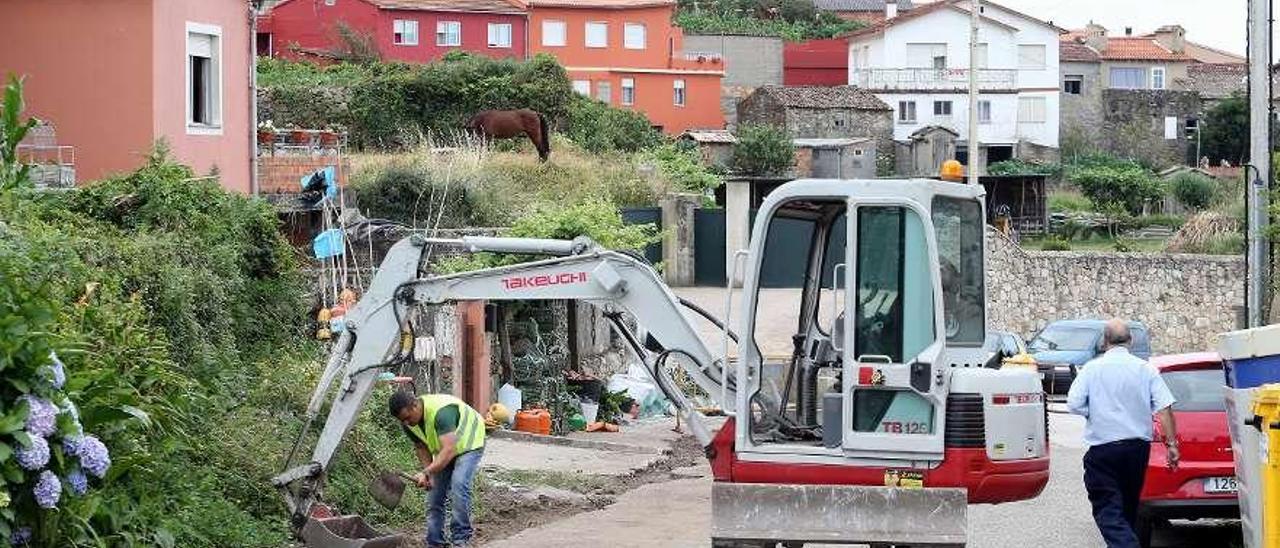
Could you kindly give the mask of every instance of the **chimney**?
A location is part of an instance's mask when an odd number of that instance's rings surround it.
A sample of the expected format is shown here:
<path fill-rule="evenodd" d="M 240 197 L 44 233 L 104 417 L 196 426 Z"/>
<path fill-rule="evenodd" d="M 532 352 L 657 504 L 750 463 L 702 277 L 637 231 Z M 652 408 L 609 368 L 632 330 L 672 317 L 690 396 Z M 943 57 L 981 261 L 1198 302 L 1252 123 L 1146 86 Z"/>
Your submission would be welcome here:
<path fill-rule="evenodd" d="M 1133 31 L 1132 27 L 1125 27 L 1125 36 L 1132 36 L 1133 32 Z"/>
<path fill-rule="evenodd" d="M 887 20 L 892 19 L 896 17 L 898 13 L 898 7 L 897 0 L 886 0 L 885 5 L 885 19 Z"/>
<path fill-rule="evenodd" d="M 1084 43 L 1091 48 L 1100 52 L 1106 50 L 1107 40 L 1107 29 L 1100 25 L 1091 22 L 1084 28 Z"/>
<path fill-rule="evenodd" d="M 1177 54 L 1181 54 L 1185 52 L 1185 29 L 1179 25 L 1166 25 L 1161 27 L 1155 31 L 1154 36 L 1156 41 L 1167 48 L 1172 52 Z"/>

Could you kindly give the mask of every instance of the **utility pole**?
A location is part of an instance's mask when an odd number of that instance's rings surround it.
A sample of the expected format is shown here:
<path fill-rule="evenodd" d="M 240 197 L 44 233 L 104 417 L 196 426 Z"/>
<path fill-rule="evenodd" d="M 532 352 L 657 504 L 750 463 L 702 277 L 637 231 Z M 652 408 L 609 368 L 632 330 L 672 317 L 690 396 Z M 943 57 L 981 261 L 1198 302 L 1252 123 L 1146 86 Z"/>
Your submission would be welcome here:
<path fill-rule="evenodd" d="M 1248 39 L 1250 118 L 1250 168 L 1246 168 L 1247 239 L 1248 247 L 1246 262 L 1247 268 L 1246 311 L 1248 328 L 1257 327 L 1263 324 L 1262 310 L 1267 294 L 1266 277 L 1270 267 L 1265 235 L 1268 209 L 1266 191 L 1273 176 L 1270 152 L 1270 128 L 1269 103 L 1271 95 L 1270 77 L 1271 49 L 1270 18 L 1271 0 L 1249 0 Z"/>
<path fill-rule="evenodd" d="M 979 42 L 978 33 L 981 7 L 980 0 L 971 0 L 969 74 L 969 90 L 968 149 L 968 164 L 967 168 L 968 184 L 975 185 L 979 184 L 977 167 L 979 156 L 978 121 L 978 73 L 979 67 L 978 60 Z"/>

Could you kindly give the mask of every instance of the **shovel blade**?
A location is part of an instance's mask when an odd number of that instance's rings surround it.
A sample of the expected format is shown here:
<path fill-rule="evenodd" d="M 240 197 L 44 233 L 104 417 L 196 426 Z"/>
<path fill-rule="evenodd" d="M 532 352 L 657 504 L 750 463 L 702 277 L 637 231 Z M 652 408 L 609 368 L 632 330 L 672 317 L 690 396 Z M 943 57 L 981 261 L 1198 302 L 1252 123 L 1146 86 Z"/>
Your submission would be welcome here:
<path fill-rule="evenodd" d="M 399 474 L 392 472 L 387 472 L 378 476 L 374 481 L 369 484 L 369 491 L 371 496 L 380 504 L 388 509 L 394 509 L 398 507 L 403 496 L 406 486 L 405 482 Z"/>

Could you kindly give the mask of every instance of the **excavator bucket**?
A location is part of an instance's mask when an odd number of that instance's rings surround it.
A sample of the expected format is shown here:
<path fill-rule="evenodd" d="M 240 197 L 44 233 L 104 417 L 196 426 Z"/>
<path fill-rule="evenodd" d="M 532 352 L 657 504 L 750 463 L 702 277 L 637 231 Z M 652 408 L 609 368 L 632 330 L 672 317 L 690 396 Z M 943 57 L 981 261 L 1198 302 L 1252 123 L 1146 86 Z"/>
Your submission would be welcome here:
<path fill-rule="evenodd" d="M 358 515 L 331 517 L 311 517 L 301 530 L 300 537 L 308 548 L 398 548 L 404 545 L 408 545 L 409 539 L 401 534 L 385 534 L 371 527 Z"/>

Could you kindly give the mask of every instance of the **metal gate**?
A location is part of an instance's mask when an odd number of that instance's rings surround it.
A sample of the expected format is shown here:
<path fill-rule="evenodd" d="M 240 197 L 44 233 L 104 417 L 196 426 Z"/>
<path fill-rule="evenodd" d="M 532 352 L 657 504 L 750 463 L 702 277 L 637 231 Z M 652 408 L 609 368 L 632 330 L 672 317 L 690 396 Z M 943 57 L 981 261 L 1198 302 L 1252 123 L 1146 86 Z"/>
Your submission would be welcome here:
<path fill-rule="evenodd" d="M 694 261 L 695 265 L 694 284 L 701 286 L 724 286 L 727 280 L 726 265 L 726 222 L 724 209 L 707 209 L 699 208 L 694 212 Z"/>
<path fill-rule="evenodd" d="M 628 225 L 651 223 L 655 225 L 660 234 L 662 227 L 662 221 L 661 208 L 625 208 L 621 210 L 623 222 Z M 643 250 L 643 254 L 650 263 L 656 264 L 662 261 L 662 252 L 663 250 L 661 240 L 649 245 Z"/>

